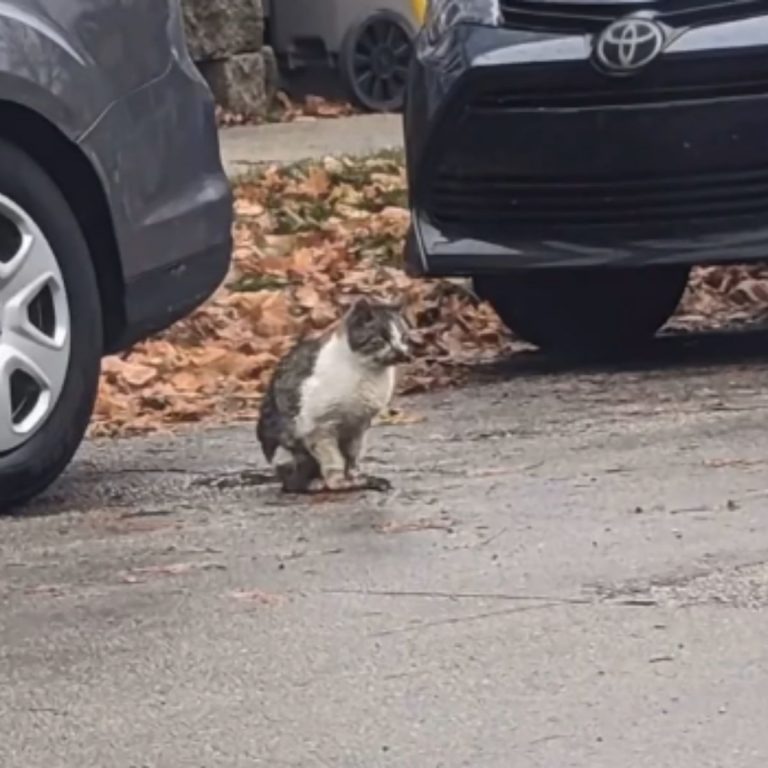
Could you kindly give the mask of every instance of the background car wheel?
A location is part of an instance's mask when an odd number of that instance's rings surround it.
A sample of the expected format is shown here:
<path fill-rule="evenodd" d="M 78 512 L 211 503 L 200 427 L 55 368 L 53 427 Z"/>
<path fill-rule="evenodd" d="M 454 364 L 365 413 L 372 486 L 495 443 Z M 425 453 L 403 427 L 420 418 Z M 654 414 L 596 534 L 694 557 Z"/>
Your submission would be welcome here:
<path fill-rule="evenodd" d="M 368 110 L 378 112 L 394 112 L 403 109 L 408 71 L 413 48 L 412 32 L 406 20 L 394 12 L 382 10 L 371 15 L 351 27 L 347 32 L 341 47 L 339 63 L 341 74 L 349 93 L 356 104 Z"/>
<path fill-rule="evenodd" d="M 31 158 L 7 142 L 0 140 L 0 511 L 5 511 L 41 492 L 64 470 L 81 442 L 91 416 L 97 391 L 102 349 L 102 320 L 99 293 L 87 245 L 76 219 L 59 188 Z"/>
<path fill-rule="evenodd" d="M 635 269 L 567 270 L 533 272 L 512 276 L 483 276 L 475 279 L 475 288 L 479 296 L 489 301 L 506 325 L 520 337 L 547 351 L 570 354 L 601 353 L 620 353 L 650 339 L 676 310 L 687 284 L 689 268 L 676 266 Z"/>

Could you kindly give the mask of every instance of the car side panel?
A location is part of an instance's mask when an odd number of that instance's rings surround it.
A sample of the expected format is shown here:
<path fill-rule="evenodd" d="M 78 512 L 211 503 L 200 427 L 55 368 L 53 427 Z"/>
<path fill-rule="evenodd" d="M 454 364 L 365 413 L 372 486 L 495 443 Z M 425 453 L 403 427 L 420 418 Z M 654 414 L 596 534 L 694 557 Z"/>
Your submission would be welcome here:
<path fill-rule="evenodd" d="M 120 349 L 172 323 L 210 295 L 224 278 L 230 263 L 232 244 L 233 199 L 228 180 L 223 172 L 212 95 L 188 60 L 180 56 L 164 76 L 116 103 L 81 141 L 81 147 L 92 158 L 107 189 L 119 246 L 125 289 L 127 334 L 117 345 Z"/>
<path fill-rule="evenodd" d="M 26 106 L 49 120 L 78 145 L 93 166 L 105 190 L 117 242 L 125 292 L 126 326 L 123 345 L 168 325 L 200 302 L 218 286 L 229 265 L 231 250 L 232 194 L 221 162 L 212 94 L 189 57 L 185 44 L 178 0 L 0 0 L 0 98 Z"/>
<path fill-rule="evenodd" d="M 177 261 L 228 238 L 231 209 L 229 186 L 221 166 L 212 95 L 189 58 L 184 44 L 177 0 L 0 0 L 0 97 L 29 107 L 45 117 L 78 143 L 96 169 L 107 194 L 118 241 L 125 280 Z"/>
<path fill-rule="evenodd" d="M 69 42 L 83 52 L 91 64 L 97 68 L 116 96 L 124 95 L 159 76 L 168 68 L 171 57 L 167 39 L 167 31 L 170 13 L 170 3 L 177 0 L 14 0 L 13 4 L 22 9 L 37 8 L 40 15 L 47 19 L 51 25 L 60 30 Z"/>
<path fill-rule="evenodd" d="M 113 94 L 99 75 L 86 50 L 72 39 L 31 1 L 28 8 L 15 7 L 22 4 L 0 2 L 0 40 L 4 41 L 0 49 L 0 98 L 29 108 L 46 118 L 71 138 L 75 138 L 89 127 L 113 99 Z"/>
<path fill-rule="evenodd" d="M 88 129 L 114 101 L 166 73 L 171 63 L 171 52 L 167 38 L 171 0 L 4 0 L 0 0 L 0 90 L 2 98 L 30 108 L 52 122 L 71 138 L 75 138 Z"/>
<path fill-rule="evenodd" d="M 166 75 L 116 103 L 81 141 L 81 146 L 94 161 L 108 191 L 126 280 L 130 281 L 140 274 L 172 264 L 214 243 L 221 243 L 230 238 L 232 203 L 228 180 L 223 172 L 212 96 L 204 83 L 177 62 Z"/>

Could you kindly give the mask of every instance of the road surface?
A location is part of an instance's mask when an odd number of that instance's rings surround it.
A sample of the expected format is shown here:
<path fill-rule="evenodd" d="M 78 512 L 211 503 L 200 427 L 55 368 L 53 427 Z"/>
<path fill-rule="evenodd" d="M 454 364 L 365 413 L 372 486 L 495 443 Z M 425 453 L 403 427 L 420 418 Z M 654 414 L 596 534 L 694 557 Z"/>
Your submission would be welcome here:
<path fill-rule="evenodd" d="M 525 355 L 476 376 L 470 387 L 403 401 L 414 423 L 380 427 L 372 438 L 371 466 L 395 481 L 393 494 L 311 501 L 285 500 L 265 478 L 250 425 L 86 445 L 66 478 L 24 517 L 0 520 L 0 765 L 4 768 L 226 768 L 238 766 L 471 768 L 617 768 L 763 768 L 768 758 L 768 482 L 768 338 L 760 336 L 660 342 L 649 360 L 615 371 L 556 369 Z"/>

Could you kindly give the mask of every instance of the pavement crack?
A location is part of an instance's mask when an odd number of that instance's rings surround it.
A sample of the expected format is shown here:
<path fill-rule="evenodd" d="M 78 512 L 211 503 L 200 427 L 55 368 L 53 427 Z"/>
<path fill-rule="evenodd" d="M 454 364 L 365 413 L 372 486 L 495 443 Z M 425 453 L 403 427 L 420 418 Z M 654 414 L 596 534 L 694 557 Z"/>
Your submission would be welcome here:
<path fill-rule="evenodd" d="M 320 591 L 324 594 L 351 595 L 386 597 L 393 597 L 460 600 L 488 600 L 545 602 L 549 604 L 592 604 L 596 601 L 591 599 L 540 595 L 525 595 L 509 593 L 463 592 L 415 590 L 380 590 L 342 589 L 325 589 Z"/>
<path fill-rule="evenodd" d="M 417 624 L 398 627 L 370 633 L 368 637 L 381 637 L 418 631 L 441 626 L 462 624 L 519 613 L 550 609 L 556 607 L 561 607 L 562 603 L 558 601 L 535 605 L 519 606 L 507 609 L 446 618 Z"/>
<path fill-rule="evenodd" d="M 30 707 L 16 710 L 18 712 L 25 712 L 31 714 L 49 714 L 61 717 L 66 717 L 70 715 L 67 711 L 49 707 Z"/>
<path fill-rule="evenodd" d="M 571 738 L 571 734 L 552 734 L 550 735 L 544 736 L 530 741 L 521 746 L 528 748 L 553 741 L 567 738 Z"/>

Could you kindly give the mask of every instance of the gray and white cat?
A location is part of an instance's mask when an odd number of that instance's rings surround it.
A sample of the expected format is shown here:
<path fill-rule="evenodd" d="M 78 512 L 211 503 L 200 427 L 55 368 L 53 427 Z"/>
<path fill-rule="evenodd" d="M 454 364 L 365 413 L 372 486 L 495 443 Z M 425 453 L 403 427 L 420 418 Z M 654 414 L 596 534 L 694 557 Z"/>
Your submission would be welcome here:
<path fill-rule="evenodd" d="M 320 338 L 301 341 L 278 363 L 263 403 L 257 428 L 257 435 L 267 460 L 273 464 L 284 491 L 298 493 L 322 490 L 385 489 L 390 487 L 386 480 L 363 475 L 360 470 L 365 437 L 374 417 L 387 407 L 394 393 L 396 365 L 409 359 L 410 349 L 407 326 L 398 308 L 364 298 L 357 301 L 342 319 L 338 327 Z"/>

